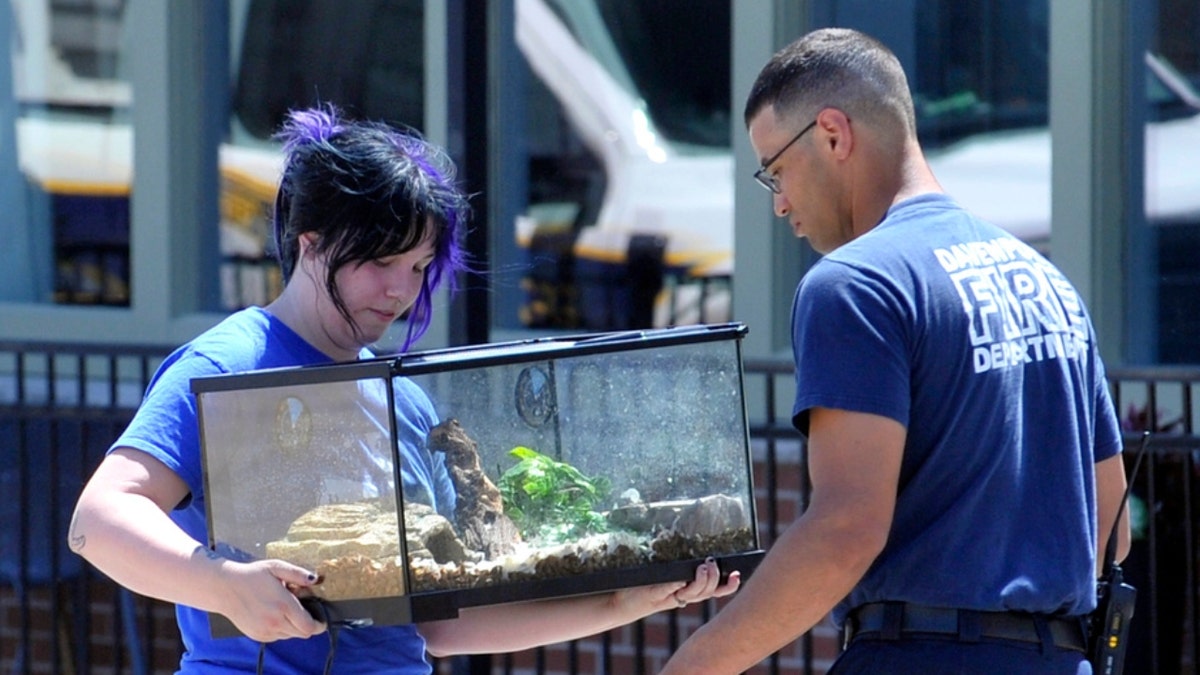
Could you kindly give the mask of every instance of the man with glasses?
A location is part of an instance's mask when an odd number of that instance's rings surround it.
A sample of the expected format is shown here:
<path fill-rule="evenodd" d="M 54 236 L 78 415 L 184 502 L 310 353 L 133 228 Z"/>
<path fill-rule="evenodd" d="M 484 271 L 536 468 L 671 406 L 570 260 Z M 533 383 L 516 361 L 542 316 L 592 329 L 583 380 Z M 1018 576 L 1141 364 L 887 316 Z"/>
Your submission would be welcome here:
<path fill-rule="evenodd" d="M 763 161 L 754 178 L 771 192 L 775 212 L 825 257 L 809 270 L 797 289 L 793 310 L 793 346 L 796 363 L 795 427 L 806 436 L 812 495 L 806 510 L 776 541 L 741 593 L 682 645 L 663 673 L 741 673 L 794 640 L 830 613 L 843 632 L 846 648 L 829 673 L 1088 673 L 1084 617 L 1096 606 L 1097 533 L 1112 530 L 1125 482 L 1120 433 L 1091 323 L 1078 294 L 1061 272 L 1026 244 L 969 214 L 943 193 L 918 144 L 912 100 L 901 64 L 885 46 L 855 30 L 823 29 L 803 37 L 774 56 L 758 76 L 744 109 L 750 142 Z M 1116 558 L 1128 551 L 1128 522 L 1123 522 Z"/>

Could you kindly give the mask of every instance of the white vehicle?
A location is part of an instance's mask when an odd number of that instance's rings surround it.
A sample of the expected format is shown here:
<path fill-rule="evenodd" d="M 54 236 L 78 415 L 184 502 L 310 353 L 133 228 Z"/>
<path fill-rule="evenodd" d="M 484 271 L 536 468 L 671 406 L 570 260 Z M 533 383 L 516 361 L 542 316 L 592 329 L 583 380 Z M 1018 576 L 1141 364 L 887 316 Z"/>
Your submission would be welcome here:
<path fill-rule="evenodd" d="M 598 208 L 588 209 L 587 201 L 532 203 L 516 227 L 517 240 L 532 262 L 530 313 L 565 312 L 558 320 L 602 328 L 621 327 L 632 318 L 611 305 L 628 300 L 630 260 L 639 253 L 638 239 L 657 238 L 666 279 L 651 316 L 655 326 L 730 317 L 730 288 L 722 282 L 701 297 L 702 280 L 727 281 L 733 274 L 733 173 L 730 144 L 681 144 L 655 126 L 662 113 L 646 103 L 652 92 L 638 86 L 628 70 L 635 61 L 626 44 L 614 44 L 614 35 L 634 28 L 612 27 L 611 4 L 603 1 L 517 0 L 517 44 L 540 80 L 549 88 L 569 123 L 600 165 L 606 182 Z M 967 208 L 1042 249 L 1049 245 L 1051 148 L 1047 121 L 1046 82 L 1019 78 L 998 84 L 990 71 L 942 75 L 943 81 L 911 73 L 922 136 L 932 168 L 948 192 Z M 1200 192 L 1195 169 L 1200 152 L 1200 99 L 1191 83 L 1160 56 L 1148 53 L 1145 197 L 1147 223 L 1154 225 L 1200 225 Z M 1045 7 L 1006 5 L 1012 40 L 1028 40 L 1027 53 L 1005 52 L 1013 68 L 1045 69 L 1043 47 L 1033 35 L 1045 28 Z M 922 5 L 916 8 L 881 8 L 885 29 L 903 44 L 903 34 L 942 10 Z M 928 58 L 911 45 L 905 56 L 914 70 L 927 66 Z M 556 326 L 555 317 L 528 320 L 527 324 Z M 653 11 L 643 8 L 642 21 Z M 557 255 L 558 266 L 546 264 Z"/>
<path fill-rule="evenodd" d="M 733 266 L 733 162 L 727 140 L 719 144 L 688 143 L 668 137 L 659 127 L 631 73 L 627 53 L 616 44 L 597 3 L 566 0 L 516 0 L 516 42 L 532 70 L 553 95 L 573 129 L 603 170 L 604 188 L 593 218 L 580 223 L 581 210 L 592 211 L 584 204 L 565 202 L 533 203 L 515 225 L 518 244 L 535 260 L 540 256 L 561 256 L 545 279 L 527 278 L 532 297 L 524 311 L 527 325 L 604 328 L 638 327 L 648 320 L 657 326 L 729 319 L 730 311 L 729 277 Z M 574 296 L 562 299 L 562 284 L 574 286 Z M 728 116 L 719 114 L 714 121 L 728 127 Z M 539 248 L 538 235 L 546 235 L 547 247 Z M 638 274 L 638 267 L 654 270 L 654 275 Z M 627 7 L 630 15 L 643 11 Z"/>
<path fill-rule="evenodd" d="M 1039 127 L 981 134 L 928 154 L 930 163 L 942 186 L 965 207 L 1025 240 L 1042 246 L 1048 243 L 1050 235 L 1051 140 L 1047 127 Z M 1200 155 L 1200 97 L 1190 83 L 1161 57 L 1147 52 L 1145 57 L 1151 104 L 1159 109 L 1175 109 L 1169 118 L 1151 121 L 1145 129 L 1145 213 L 1149 225 L 1200 225 L 1200 188 L 1196 178 Z"/>

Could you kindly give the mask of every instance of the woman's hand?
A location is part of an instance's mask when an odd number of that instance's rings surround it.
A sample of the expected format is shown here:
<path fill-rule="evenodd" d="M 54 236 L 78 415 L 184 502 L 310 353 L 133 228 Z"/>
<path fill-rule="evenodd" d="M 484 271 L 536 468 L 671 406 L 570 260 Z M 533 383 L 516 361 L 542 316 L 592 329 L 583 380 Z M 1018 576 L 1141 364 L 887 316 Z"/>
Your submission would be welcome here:
<path fill-rule="evenodd" d="M 246 636 L 258 642 L 269 642 L 292 638 L 307 638 L 325 631 L 327 626 L 313 617 L 301 604 L 298 596 L 309 594 L 307 588 L 317 582 L 315 575 L 300 567 L 278 560 L 263 560 L 249 563 L 222 561 L 223 580 L 227 583 L 220 613 L 224 615 Z"/>
<path fill-rule="evenodd" d="M 624 625 L 661 611 L 679 608 L 687 604 L 734 593 L 740 587 L 740 574 L 734 571 L 723 585 L 720 581 L 720 569 L 711 557 L 698 567 L 692 582 L 671 582 L 624 589 L 613 592 L 497 605 L 464 608 L 458 618 L 422 623 L 418 629 L 426 637 L 428 651 L 438 658 L 455 654 L 509 652 L 578 639 Z"/>
<path fill-rule="evenodd" d="M 737 591 L 740 586 L 740 573 L 736 571 L 730 573 L 725 583 L 720 583 L 720 570 L 715 560 L 710 557 L 697 567 L 694 580 L 690 582 L 674 582 L 624 589 L 614 593 L 613 602 L 619 606 L 647 609 L 636 614 L 645 615 L 665 610 L 682 608 L 690 604 L 729 595 Z"/>

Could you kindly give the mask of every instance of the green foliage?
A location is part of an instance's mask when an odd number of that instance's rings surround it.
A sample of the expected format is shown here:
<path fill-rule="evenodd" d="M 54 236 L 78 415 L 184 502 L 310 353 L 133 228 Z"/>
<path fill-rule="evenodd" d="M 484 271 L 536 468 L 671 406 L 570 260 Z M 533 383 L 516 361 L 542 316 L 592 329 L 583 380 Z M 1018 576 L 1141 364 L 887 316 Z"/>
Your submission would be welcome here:
<path fill-rule="evenodd" d="M 498 486 L 502 494 L 506 514 L 516 523 L 526 538 L 555 542 L 561 542 L 579 538 L 588 534 L 607 531 L 607 520 L 594 509 L 608 494 L 611 489 L 610 481 L 602 477 L 588 477 L 569 464 L 557 460 L 526 447 L 515 447 L 509 453 L 520 461 L 500 477 Z"/>

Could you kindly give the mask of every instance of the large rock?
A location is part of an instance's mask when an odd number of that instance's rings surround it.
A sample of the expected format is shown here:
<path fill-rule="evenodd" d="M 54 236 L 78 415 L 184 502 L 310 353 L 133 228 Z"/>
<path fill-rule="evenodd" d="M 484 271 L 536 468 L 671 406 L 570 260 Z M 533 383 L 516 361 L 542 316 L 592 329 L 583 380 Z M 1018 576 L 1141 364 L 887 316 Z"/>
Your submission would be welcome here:
<path fill-rule="evenodd" d="M 719 535 L 730 531 L 750 527 L 750 519 L 748 510 L 741 500 L 727 495 L 717 494 L 690 500 L 680 500 L 650 503 L 633 503 L 615 508 L 609 514 L 609 520 L 615 526 L 641 532 L 654 532 L 670 530 L 687 537 Z"/>

